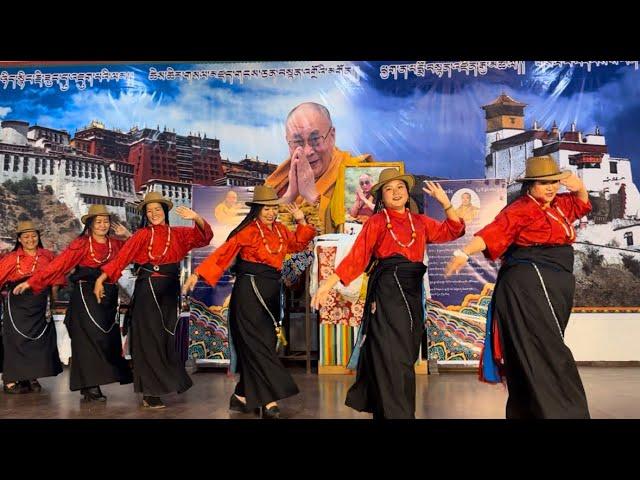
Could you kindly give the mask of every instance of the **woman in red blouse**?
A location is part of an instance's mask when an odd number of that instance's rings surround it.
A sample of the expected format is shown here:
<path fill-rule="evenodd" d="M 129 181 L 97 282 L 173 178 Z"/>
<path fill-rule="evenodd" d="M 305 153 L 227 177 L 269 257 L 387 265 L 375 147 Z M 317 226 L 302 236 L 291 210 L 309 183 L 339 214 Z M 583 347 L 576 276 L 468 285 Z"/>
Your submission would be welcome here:
<path fill-rule="evenodd" d="M 64 276 L 59 276 L 52 280 L 54 287 L 35 294 L 15 296 L 12 291 L 15 286 L 47 266 L 54 258 L 54 253 L 42 247 L 39 230 L 31 220 L 18 222 L 16 245 L 13 250 L 0 260 L 0 288 L 7 288 L 3 314 L 2 336 L 4 351 L 3 374 L 3 388 L 6 393 L 26 393 L 30 391 L 40 392 L 42 388 L 37 379 L 42 377 L 55 376 L 62 372 L 62 366 L 59 357 L 55 327 L 52 322 L 46 320 L 47 300 L 51 291 L 52 304 L 57 294 L 58 286 L 65 283 Z"/>
<path fill-rule="evenodd" d="M 423 277 L 427 267 L 423 263 L 426 243 L 446 243 L 463 235 L 465 228 L 464 223 L 455 212 L 444 190 L 436 183 L 428 182 L 423 191 L 437 200 L 443 207 L 448 218 L 440 223 L 425 215 L 413 214 L 409 209 L 409 191 L 415 183 L 412 175 L 400 175 L 395 168 L 382 170 L 378 183 L 372 189 L 376 197 L 376 213 L 365 223 L 352 248 L 330 277 L 320 286 L 312 301 L 312 306 L 317 309 L 324 303 L 331 289 L 340 280 L 345 286 L 363 273 L 371 260 L 375 260 L 368 282 L 364 314 L 354 352 L 358 357 L 356 381 L 347 394 L 346 405 L 359 411 L 371 412 L 376 419 L 415 418 L 415 376 L 414 365 L 417 360 L 424 327 L 423 290 Z"/>
<path fill-rule="evenodd" d="M 143 393 L 143 406 L 150 408 L 165 408 L 160 396 L 175 392 L 181 393 L 190 388 L 193 384 L 180 357 L 175 338 L 179 318 L 178 314 L 180 287 L 179 282 L 180 262 L 191 249 L 207 246 L 214 236 L 210 226 L 199 214 L 184 206 L 176 207 L 176 213 L 181 217 L 195 222 L 194 227 L 170 227 L 169 222 L 169 211 L 173 206 L 172 202 L 157 192 L 148 192 L 139 207 L 143 214 L 140 228 L 130 237 L 111 261 L 101 267 L 102 273 L 95 283 L 94 292 L 99 303 L 105 298 L 104 282 L 107 278 L 114 283 L 118 280 L 123 269 L 132 262 L 136 265 L 137 275 L 131 307 L 131 324 L 130 328 L 134 391 Z"/>
<path fill-rule="evenodd" d="M 240 379 L 230 400 L 229 409 L 246 413 L 260 407 L 263 418 L 280 418 L 280 412 L 276 401 L 297 394 L 298 389 L 291 376 L 277 357 L 277 341 L 284 343 L 280 320 L 281 305 L 280 301 L 281 271 L 285 255 L 303 250 L 316 234 L 315 228 L 306 223 L 303 212 L 294 205 L 287 206 L 287 210 L 292 214 L 298 224 L 295 233 L 291 233 L 285 226 L 276 221 L 280 201 L 274 189 L 264 186 L 256 186 L 252 201 L 246 203 L 252 208 L 243 221 L 229 235 L 226 241 L 196 269 L 186 282 L 183 291 L 193 290 L 199 278 L 214 286 L 232 261 L 237 257 L 234 268 L 237 276 L 231 296 L 229 314 L 230 335 L 237 356 Z"/>
<path fill-rule="evenodd" d="M 589 418 L 586 396 L 574 359 L 563 338 L 572 308 L 575 283 L 573 272 L 574 258 L 572 244 L 577 238 L 573 223 L 591 211 L 587 190 L 581 180 L 569 171 L 560 171 L 554 159 L 548 156 L 528 158 L 527 163 L 520 196 L 501 211 L 492 222 L 476 233 L 473 240 L 461 250 L 456 250 L 446 270 L 447 275 L 457 272 L 465 265 L 470 255 L 481 252 L 491 260 L 502 260 L 488 312 L 485 346 L 481 357 L 480 380 L 497 384 L 505 376 L 509 393 L 506 409 L 506 418 Z M 570 192 L 557 194 L 561 183 Z"/>
<path fill-rule="evenodd" d="M 97 303 L 93 290 L 95 281 L 102 273 L 100 268 L 119 252 L 124 242 L 108 235 L 112 225 L 110 220 L 111 214 L 104 205 L 91 205 L 87 214 L 80 219 L 85 226 L 83 232 L 58 256 L 45 268 L 37 272 L 27 280 L 14 288 L 13 293 L 17 295 L 30 288 L 36 295 L 58 278 L 75 269 L 70 278 L 74 285 L 70 306 L 67 310 L 65 320 L 71 339 L 72 358 L 70 374 L 70 391 L 79 391 L 87 401 L 105 401 L 106 397 L 101 393 L 100 386 L 115 382 L 122 384 L 132 383 L 131 370 L 123 356 L 118 317 L 118 284 L 106 284 L 105 289 L 105 296 L 101 304 Z M 113 224 L 116 234 L 129 237 L 129 233 L 123 226 Z"/>

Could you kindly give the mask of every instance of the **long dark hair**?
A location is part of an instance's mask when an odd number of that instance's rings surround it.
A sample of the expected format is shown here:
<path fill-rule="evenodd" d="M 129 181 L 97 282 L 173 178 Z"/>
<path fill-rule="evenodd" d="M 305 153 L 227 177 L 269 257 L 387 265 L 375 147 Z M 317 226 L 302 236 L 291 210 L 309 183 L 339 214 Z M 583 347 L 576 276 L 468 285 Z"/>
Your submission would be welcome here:
<path fill-rule="evenodd" d="M 142 217 L 140 223 L 139 228 L 143 228 L 149 225 L 149 223 L 147 217 L 147 208 L 148 204 L 146 204 L 142 212 Z M 160 203 L 164 213 L 165 217 L 165 221 L 166 225 L 170 225 L 169 216 L 169 210 L 168 206 L 164 203 L 158 202 L 149 202 L 152 203 Z"/>
<path fill-rule="evenodd" d="M 231 231 L 226 240 L 228 240 L 235 235 L 244 228 L 251 222 L 258 217 L 259 214 L 264 205 L 258 204 L 251 204 L 250 210 L 248 213 L 238 226 Z"/>
<path fill-rule="evenodd" d="M 534 185 L 535 181 L 531 180 L 526 180 L 522 182 L 522 184 L 519 197 L 520 196 L 524 196 L 528 194 L 531 187 Z"/>
<path fill-rule="evenodd" d="M 375 204 L 374 213 L 381 212 L 385 207 L 383 202 L 383 198 L 382 191 L 385 186 L 381 186 L 381 187 L 377 189 L 375 196 Z M 410 208 L 411 204 L 411 200 L 410 191 L 409 187 L 406 181 L 401 180 L 405 185 L 408 195 L 408 199 L 405 205 L 405 208 Z"/>
<path fill-rule="evenodd" d="M 23 232 L 19 234 L 18 234 L 16 238 L 16 242 L 14 247 L 11 251 L 16 251 L 22 246 L 20 242 L 19 243 L 19 238 L 22 233 L 26 233 L 27 232 Z M 43 244 L 42 244 L 40 232 L 39 230 L 35 230 L 38 236 L 38 241 L 37 248 L 44 248 Z"/>

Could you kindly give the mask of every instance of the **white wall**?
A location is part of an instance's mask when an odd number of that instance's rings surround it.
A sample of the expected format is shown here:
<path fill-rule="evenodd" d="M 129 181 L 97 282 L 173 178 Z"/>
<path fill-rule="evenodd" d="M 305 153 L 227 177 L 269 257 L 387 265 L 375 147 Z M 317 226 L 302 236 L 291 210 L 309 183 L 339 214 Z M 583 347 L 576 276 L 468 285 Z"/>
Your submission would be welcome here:
<path fill-rule="evenodd" d="M 496 141 L 504 139 L 524 132 L 526 130 L 520 129 L 503 129 L 495 131 L 486 133 L 485 144 L 485 155 L 488 155 L 491 151 L 491 144 Z"/>
<path fill-rule="evenodd" d="M 533 149 L 541 147 L 543 143 L 538 138 L 530 141 L 501 150 L 493 153 L 493 167 L 485 167 L 485 178 L 504 178 L 511 182 L 525 173 L 526 158 L 533 156 Z"/>
<path fill-rule="evenodd" d="M 627 246 L 627 240 L 624 235 L 628 232 L 632 232 L 633 247 L 640 247 L 640 225 L 635 225 L 635 226 L 615 231 L 615 238 L 618 242 L 619 245 L 623 248 L 631 248 Z"/>
<path fill-rule="evenodd" d="M 616 191 L 619 190 L 620 184 L 624 182 L 626 185 L 626 195 L 627 197 L 625 215 L 636 218 L 640 217 L 640 193 L 637 187 L 632 181 L 631 162 L 627 159 L 612 158 L 613 161 L 618 161 L 618 174 L 611 174 L 612 178 L 617 176 L 619 180 L 612 182 L 616 187 Z"/>
<path fill-rule="evenodd" d="M 565 333 L 565 340 L 567 345 L 571 350 L 576 361 L 640 361 L 640 313 L 573 313 Z"/>

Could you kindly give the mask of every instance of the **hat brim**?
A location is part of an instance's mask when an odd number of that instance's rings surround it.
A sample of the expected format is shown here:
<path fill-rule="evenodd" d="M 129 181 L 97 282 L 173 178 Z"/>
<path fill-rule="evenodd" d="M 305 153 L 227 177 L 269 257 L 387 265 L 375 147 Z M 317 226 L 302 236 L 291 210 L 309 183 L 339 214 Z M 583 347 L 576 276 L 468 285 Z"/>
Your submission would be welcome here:
<path fill-rule="evenodd" d="M 389 179 L 382 182 L 378 182 L 371 187 L 371 192 L 374 193 L 385 184 L 395 180 L 402 180 L 406 182 L 410 191 L 415 185 L 415 178 L 411 175 L 400 175 Z"/>
<path fill-rule="evenodd" d="M 89 215 L 89 214 L 81 216 L 81 222 L 82 224 L 86 224 L 89 219 L 98 216 L 109 216 L 111 220 L 111 217 L 114 215 L 111 213 L 96 213 L 98 214 L 93 214 Z"/>
<path fill-rule="evenodd" d="M 276 199 L 274 200 L 254 201 L 250 202 L 246 202 L 244 203 L 248 206 L 259 205 L 268 206 L 272 206 L 279 205 L 283 203 L 281 199 Z"/>
<path fill-rule="evenodd" d="M 143 212 L 146 205 L 150 203 L 159 203 L 167 205 L 170 211 L 173 207 L 173 203 L 169 200 L 163 198 L 155 200 L 157 199 L 147 201 L 143 201 L 143 203 L 138 207 L 139 211 Z"/>
<path fill-rule="evenodd" d="M 40 231 L 38 228 L 30 228 L 28 229 L 18 230 L 16 231 L 16 235 L 19 235 L 23 233 L 30 232 L 37 232 L 39 235 Z"/>
<path fill-rule="evenodd" d="M 561 180 L 569 177 L 573 173 L 568 170 L 564 170 L 560 172 L 555 174 L 543 176 L 533 177 L 525 177 L 514 180 L 517 182 L 532 181 L 550 181 Z"/>

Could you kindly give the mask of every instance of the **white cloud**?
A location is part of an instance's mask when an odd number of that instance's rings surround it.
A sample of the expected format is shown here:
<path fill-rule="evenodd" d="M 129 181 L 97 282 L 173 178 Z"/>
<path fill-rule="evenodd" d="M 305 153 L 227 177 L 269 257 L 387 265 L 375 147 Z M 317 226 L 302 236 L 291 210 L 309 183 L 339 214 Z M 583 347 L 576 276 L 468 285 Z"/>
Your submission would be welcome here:
<path fill-rule="evenodd" d="M 12 108 L 10 107 L 1 107 L 0 105 L 0 118 L 4 118 L 7 115 L 12 111 Z"/>
<path fill-rule="evenodd" d="M 627 92 L 638 92 L 637 71 L 626 74 L 622 82 L 607 83 L 598 91 L 579 92 L 569 97 L 560 95 L 562 86 L 551 92 L 512 90 L 501 83 L 475 82 L 454 94 L 437 84 L 427 92 L 416 90 L 411 96 L 399 97 L 373 89 L 363 79 L 359 82 L 337 75 L 309 78 L 248 79 L 242 85 L 236 80 L 233 84 L 195 80 L 191 82 L 176 80 L 177 93 L 170 98 L 156 89 L 162 82 L 136 81 L 134 87 L 115 95 L 107 90 L 89 90 L 73 93 L 62 114 L 58 111 L 43 115 L 36 119 L 39 124 L 72 131 L 97 118 L 108 127 L 126 131 L 133 126 L 176 130 L 180 134 L 199 133 L 220 139 L 222 156 L 238 162 L 247 155 L 276 163 L 281 163 L 288 154 L 284 136 L 284 120 L 290 109 L 301 102 L 316 101 L 329 107 L 336 130 L 336 145 L 355 154 L 372 153 L 380 160 L 405 160 L 438 169 L 437 173 L 444 175 L 459 156 L 474 163 L 460 167 L 482 172 L 484 153 L 484 116 L 481 106 L 492 101 L 504 90 L 516 99 L 528 104 L 525 111 L 527 129 L 535 119 L 547 130 L 555 119 L 563 132 L 574 120 L 583 132 L 591 132 L 597 118 L 612 118 L 623 105 L 619 98 L 640 98 Z M 299 62 L 174 65 L 175 70 L 199 68 L 234 70 L 346 64 L 350 62 Z M 9 107 L 0 107 L 0 117 L 12 111 Z"/>
<path fill-rule="evenodd" d="M 354 90 L 361 89 L 360 84 L 343 77 L 327 76 L 315 79 L 307 78 L 291 80 L 277 76 L 275 81 L 268 79 L 247 79 L 243 85 L 218 83 L 212 86 L 203 81 L 178 81 L 178 93 L 170 100 L 139 82 L 132 88 L 116 97 L 106 90 L 77 92 L 72 95 L 71 101 L 65 109 L 64 126 L 59 125 L 62 119 L 44 115 L 37 119 L 39 124 L 71 129 L 80 128 L 94 119 L 100 120 L 109 128 L 116 128 L 127 131 L 133 126 L 163 129 L 165 126 L 179 134 L 198 133 L 221 139 L 221 156 L 237 162 L 247 155 L 280 164 L 289 154 L 284 137 L 284 121 L 290 109 L 301 102 L 314 101 L 327 105 L 339 131 L 348 129 L 353 110 L 350 98 Z M 228 68 L 239 69 L 263 67 L 268 64 L 230 64 Z M 197 67 L 223 69 L 224 65 L 217 64 L 213 66 L 199 65 Z M 278 68 L 292 64 L 269 64 L 268 68 Z"/>

